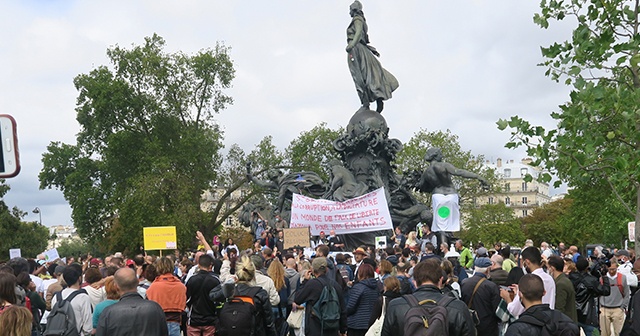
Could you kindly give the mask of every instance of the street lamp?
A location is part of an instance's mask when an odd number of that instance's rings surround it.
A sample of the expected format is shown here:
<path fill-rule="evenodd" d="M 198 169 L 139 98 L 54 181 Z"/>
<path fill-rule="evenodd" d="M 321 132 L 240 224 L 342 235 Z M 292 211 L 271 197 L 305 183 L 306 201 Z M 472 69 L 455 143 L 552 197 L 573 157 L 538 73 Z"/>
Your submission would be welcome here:
<path fill-rule="evenodd" d="M 41 209 L 40 211 L 39 207 L 37 207 L 33 209 L 32 212 L 39 215 L 39 222 L 41 226 L 42 224 Z"/>

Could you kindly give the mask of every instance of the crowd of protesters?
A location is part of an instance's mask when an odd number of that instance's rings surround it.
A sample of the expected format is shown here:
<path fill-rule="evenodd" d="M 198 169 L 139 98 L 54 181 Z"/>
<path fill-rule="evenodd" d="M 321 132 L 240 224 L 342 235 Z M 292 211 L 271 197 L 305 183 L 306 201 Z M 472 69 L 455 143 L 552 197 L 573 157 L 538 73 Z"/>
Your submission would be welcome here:
<path fill-rule="evenodd" d="M 255 336 L 296 335 L 404 335 L 413 307 L 406 295 L 412 296 L 419 302 L 445 302 L 448 335 L 541 335 L 543 328 L 564 328 L 569 336 L 580 328 L 588 336 L 597 330 L 603 335 L 631 335 L 640 329 L 640 298 L 635 300 L 640 268 L 632 249 L 608 250 L 600 246 L 582 255 L 577 247 L 560 244 L 555 248 L 543 241 L 538 248 L 529 240 L 521 250 L 499 242 L 487 248 L 481 244 L 471 249 L 460 240 L 439 244 L 427 226 L 420 226 L 417 232 L 395 232 L 385 250 L 363 245 L 346 252 L 343 239 L 334 232 L 324 233 L 312 240 L 312 250 L 300 248 L 284 249 L 283 232 L 267 227 L 257 236 L 251 249 L 241 250 L 231 238 L 221 242 L 216 238 L 210 243 L 199 231 L 195 234 L 200 244 L 197 251 L 183 255 L 177 252 L 163 257 L 144 255 L 125 256 L 119 253 L 100 258 L 89 257 L 45 262 L 43 254 L 33 259 L 15 258 L 0 266 L 0 335 L 42 335 L 47 327 L 48 316 L 58 301 L 71 298 L 78 335 L 219 335 L 225 332 L 219 326 L 224 317 L 220 313 L 230 297 L 251 297 L 255 310 L 252 331 Z M 340 321 L 333 330 L 323 330 L 324 322 L 312 309 L 326 286 L 332 286 L 340 299 Z"/>

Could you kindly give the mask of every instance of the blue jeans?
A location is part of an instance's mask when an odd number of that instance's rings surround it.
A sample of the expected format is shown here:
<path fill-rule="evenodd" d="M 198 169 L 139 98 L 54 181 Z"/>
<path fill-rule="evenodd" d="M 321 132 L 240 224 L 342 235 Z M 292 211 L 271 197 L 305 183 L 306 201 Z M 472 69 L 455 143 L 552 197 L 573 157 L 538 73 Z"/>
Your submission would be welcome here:
<path fill-rule="evenodd" d="M 168 336 L 181 336 L 180 323 L 174 322 L 167 322 L 168 332 Z"/>
<path fill-rule="evenodd" d="M 578 324 L 583 330 L 585 334 L 585 336 L 592 336 L 593 331 L 597 328 L 596 327 L 587 325 L 582 323 L 578 323 Z"/>

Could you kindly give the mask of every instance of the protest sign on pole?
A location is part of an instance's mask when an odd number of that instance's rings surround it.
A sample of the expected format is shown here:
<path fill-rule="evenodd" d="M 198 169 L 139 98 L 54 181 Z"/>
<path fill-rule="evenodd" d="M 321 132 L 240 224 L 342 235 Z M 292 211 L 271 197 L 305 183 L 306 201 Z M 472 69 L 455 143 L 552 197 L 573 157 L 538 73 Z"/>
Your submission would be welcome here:
<path fill-rule="evenodd" d="M 319 235 L 320 231 L 329 231 L 333 230 L 338 234 L 348 234 L 392 229 L 392 223 L 385 195 L 384 189 L 380 188 L 368 194 L 342 202 L 311 198 L 298 194 L 293 194 L 290 227 L 309 227 L 312 235 Z"/>
<path fill-rule="evenodd" d="M 19 248 L 15 248 L 17 249 L 10 249 L 9 251 L 10 259 L 17 258 L 17 257 L 21 257 L 21 249 Z"/>
<path fill-rule="evenodd" d="M 375 238 L 375 249 L 386 249 L 387 247 L 387 237 L 385 236 L 378 236 L 376 237 Z"/>
<path fill-rule="evenodd" d="M 177 248 L 176 227 L 174 226 L 165 226 L 161 227 L 147 227 L 143 228 L 144 248 L 146 250 L 158 250 L 175 249 Z"/>
<path fill-rule="evenodd" d="M 284 246 L 283 244 L 284 249 L 296 247 L 310 247 L 310 235 L 308 227 L 301 227 L 299 228 L 293 228 L 283 229 L 284 241 Z"/>

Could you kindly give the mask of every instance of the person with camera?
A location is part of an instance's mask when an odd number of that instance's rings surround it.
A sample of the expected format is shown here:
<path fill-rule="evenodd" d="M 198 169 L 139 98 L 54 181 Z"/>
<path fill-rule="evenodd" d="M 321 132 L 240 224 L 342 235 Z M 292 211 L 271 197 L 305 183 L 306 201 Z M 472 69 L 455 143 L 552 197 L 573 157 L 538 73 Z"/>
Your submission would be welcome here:
<path fill-rule="evenodd" d="M 599 324 L 597 299 L 601 296 L 608 296 L 611 291 L 608 277 L 606 275 L 608 267 L 602 267 L 596 262 L 590 271 L 588 260 L 581 256 L 577 259 L 576 266 L 578 272 L 570 273 L 570 279 L 575 289 L 576 295 L 576 303 L 579 326 L 583 329 L 585 336 L 591 336 L 593 331 L 598 328 Z"/>

